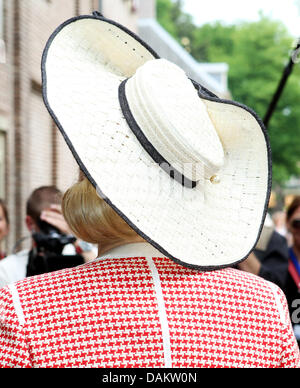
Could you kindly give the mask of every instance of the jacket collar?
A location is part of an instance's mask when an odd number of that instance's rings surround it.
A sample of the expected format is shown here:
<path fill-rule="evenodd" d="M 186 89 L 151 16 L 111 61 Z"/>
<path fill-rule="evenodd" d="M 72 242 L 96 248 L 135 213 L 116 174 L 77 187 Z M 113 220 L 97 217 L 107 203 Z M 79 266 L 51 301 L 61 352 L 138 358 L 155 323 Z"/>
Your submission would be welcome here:
<path fill-rule="evenodd" d="M 131 243 L 114 248 L 108 252 L 107 251 L 104 255 L 100 256 L 98 260 L 100 260 L 110 258 L 115 258 L 138 257 L 164 257 L 164 255 L 150 244 L 148 243 Z"/>

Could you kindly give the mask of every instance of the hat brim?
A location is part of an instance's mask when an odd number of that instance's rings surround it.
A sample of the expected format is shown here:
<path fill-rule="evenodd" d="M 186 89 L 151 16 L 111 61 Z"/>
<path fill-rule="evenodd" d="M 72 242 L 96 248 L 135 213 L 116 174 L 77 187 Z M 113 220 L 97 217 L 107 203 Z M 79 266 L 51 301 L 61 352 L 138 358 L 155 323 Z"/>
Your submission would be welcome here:
<path fill-rule="evenodd" d="M 225 152 L 225 165 L 218 173 L 221 179 L 220 183 L 215 185 L 205 181 L 194 189 L 186 188 L 170 178 L 149 156 L 140 144 L 126 122 L 119 104 L 118 91 L 120 83 L 134 74 L 137 68 L 147 61 L 160 58 L 150 47 L 134 34 L 121 25 L 105 18 L 93 16 L 80 16 L 67 21 L 57 28 L 48 41 L 43 54 L 42 63 L 43 96 L 45 104 L 79 165 L 99 194 L 134 230 L 163 254 L 181 265 L 198 270 L 215 270 L 237 264 L 247 258 L 259 239 L 266 214 L 271 190 L 271 158 L 269 140 L 263 124 L 254 112 L 246 106 L 232 101 L 220 99 L 194 81 L 200 97 L 206 104 L 210 117 L 216 128 Z"/>

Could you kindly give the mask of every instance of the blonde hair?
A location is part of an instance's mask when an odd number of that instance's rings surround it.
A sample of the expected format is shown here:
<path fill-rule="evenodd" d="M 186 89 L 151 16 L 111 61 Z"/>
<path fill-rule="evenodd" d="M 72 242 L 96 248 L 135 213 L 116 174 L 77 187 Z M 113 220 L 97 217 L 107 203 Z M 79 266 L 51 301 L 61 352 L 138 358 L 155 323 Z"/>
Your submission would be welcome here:
<path fill-rule="evenodd" d="M 91 183 L 85 178 L 67 190 L 63 197 L 62 206 L 63 214 L 73 233 L 79 238 L 87 242 L 101 245 L 101 250 L 105 250 L 126 243 L 138 241 L 142 241 L 142 238 L 100 197 Z"/>

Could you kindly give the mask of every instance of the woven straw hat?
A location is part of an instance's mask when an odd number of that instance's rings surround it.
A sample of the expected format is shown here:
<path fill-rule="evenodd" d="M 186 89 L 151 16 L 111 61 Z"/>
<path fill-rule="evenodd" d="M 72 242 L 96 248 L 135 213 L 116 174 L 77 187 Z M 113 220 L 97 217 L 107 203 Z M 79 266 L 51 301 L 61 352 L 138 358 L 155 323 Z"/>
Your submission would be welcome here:
<path fill-rule="evenodd" d="M 238 103 L 221 99 L 188 78 L 182 70 L 175 65 L 159 57 L 149 46 L 121 25 L 95 14 L 77 17 L 67 21 L 57 28 L 48 41 L 42 58 L 43 97 L 46 105 L 78 163 L 99 194 L 134 230 L 166 256 L 185 266 L 202 270 L 210 270 L 227 267 L 240 262 L 247 257 L 257 243 L 267 211 L 271 184 L 271 164 L 269 143 L 263 124 L 253 111 Z"/>

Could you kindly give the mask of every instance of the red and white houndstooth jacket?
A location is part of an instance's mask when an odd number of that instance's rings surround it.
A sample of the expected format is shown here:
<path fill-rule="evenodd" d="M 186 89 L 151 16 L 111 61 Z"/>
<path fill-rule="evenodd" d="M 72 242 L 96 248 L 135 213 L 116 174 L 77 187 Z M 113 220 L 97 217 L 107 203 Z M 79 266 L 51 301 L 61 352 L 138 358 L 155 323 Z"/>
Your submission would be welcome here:
<path fill-rule="evenodd" d="M 148 244 L 138 243 L 112 250 L 109 255 L 82 266 L 26 279 L 0 290 L 0 366 L 5 367 L 220 367 L 299 367 L 299 352 L 290 323 L 285 297 L 278 287 L 258 277 L 233 269 L 210 272 L 201 272 L 184 268 L 165 258 Z"/>

